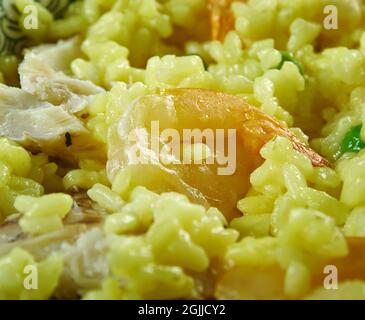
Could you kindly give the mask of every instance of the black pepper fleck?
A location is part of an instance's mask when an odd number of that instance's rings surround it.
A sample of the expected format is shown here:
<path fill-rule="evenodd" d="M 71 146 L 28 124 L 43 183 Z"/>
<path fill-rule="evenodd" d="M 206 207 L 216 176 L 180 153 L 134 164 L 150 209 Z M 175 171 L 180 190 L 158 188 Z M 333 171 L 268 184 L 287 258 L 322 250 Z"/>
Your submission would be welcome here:
<path fill-rule="evenodd" d="M 72 144 L 72 138 L 70 133 L 68 132 L 66 132 L 65 137 L 65 143 L 66 147 L 70 147 Z"/>

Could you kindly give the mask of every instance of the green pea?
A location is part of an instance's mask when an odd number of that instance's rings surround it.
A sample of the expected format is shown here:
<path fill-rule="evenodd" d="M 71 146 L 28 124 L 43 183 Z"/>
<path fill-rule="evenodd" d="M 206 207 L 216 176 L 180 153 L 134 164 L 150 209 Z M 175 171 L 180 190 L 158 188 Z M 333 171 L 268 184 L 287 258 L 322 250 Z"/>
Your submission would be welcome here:
<path fill-rule="evenodd" d="M 341 144 L 341 152 L 342 154 L 348 152 L 358 152 L 365 148 L 365 142 L 361 140 L 361 135 L 362 125 L 358 125 L 350 129 L 350 130 L 345 136 Z"/>

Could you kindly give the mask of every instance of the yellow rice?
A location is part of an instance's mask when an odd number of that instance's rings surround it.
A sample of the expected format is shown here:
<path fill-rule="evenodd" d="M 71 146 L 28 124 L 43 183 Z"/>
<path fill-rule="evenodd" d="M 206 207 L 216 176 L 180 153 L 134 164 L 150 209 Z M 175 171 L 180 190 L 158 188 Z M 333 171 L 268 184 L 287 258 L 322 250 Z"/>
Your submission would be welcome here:
<path fill-rule="evenodd" d="M 35 155 L 5 138 L 0 138 L 0 221 L 17 212 L 22 214 L 20 225 L 24 232 L 36 235 L 62 228 L 62 220 L 72 206 L 72 198 L 66 193 L 75 188 L 86 190 L 89 197 L 109 213 L 103 231 L 111 237 L 108 253 L 110 272 L 97 289 L 83 293 L 83 299 L 168 299 L 199 298 L 199 288 L 191 274 L 205 272 L 218 258 L 228 266 L 269 266 L 277 263 L 285 271 L 284 290 L 287 298 L 305 297 L 309 299 L 357 298 L 365 299 L 364 281 L 345 282 L 336 292 L 311 287 L 311 275 L 314 262 L 346 256 L 348 252 L 345 236 L 365 237 L 365 150 L 340 156 L 338 151 L 345 135 L 351 128 L 365 122 L 365 3 L 360 0 L 265 0 L 233 1 L 232 8 L 235 19 L 234 29 L 228 33 L 223 41 L 201 41 L 199 33 L 192 37 L 194 26 L 202 25 L 199 32 L 204 34 L 210 26 L 201 23 L 205 0 L 83 0 L 70 5 L 63 18 L 57 19 L 39 4 L 41 29 L 25 33 L 35 44 L 78 35 L 82 36 L 81 55 L 70 64 L 70 71 L 74 77 L 91 81 L 107 89 L 88 106 L 89 119 L 83 121 L 97 139 L 108 146 L 108 130 L 123 112 L 121 107 L 157 89 L 182 87 L 211 89 L 243 96 L 248 102 L 288 125 L 299 139 L 309 142 L 314 149 L 335 163 L 333 168 L 316 168 L 284 138 L 277 138 L 264 146 L 261 151 L 264 162 L 250 177 L 251 187 L 249 193 L 237 205 L 243 216 L 228 222 L 216 208 L 206 209 L 175 193 L 156 194 L 140 186 L 131 186 L 128 169 L 119 172 L 114 181 L 108 181 L 104 163 L 84 160 L 75 168 L 60 167 L 44 154 Z M 25 251 L 18 248 L 0 259 L 0 299 L 42 299 L 51 297 L 62 269 L 62 257 L 55 254 L 37 262 Z M 30 263 L 39 266 L 40 290 L 27 292 L 21 284 L 23 266 Z M 323 8 L 330 3 L 336 5 L 340 13 L 340 30 L 325 30 L 323 26 Z M 0 82 L 14 83 L 14 72 L 17 62 L 15 57 L 0 57 Z M 281 60 L 280 50 L 292 51 L 305 70 L 304 78 L 295 63 L 285 62 L 280 70 L 274 68 Z M 14 2 L 20 11 L 33 0 L 18 0 Z M 188 41 L 180 37 L 177 30 L 188 35 Z M 123 286 L 115 279 L 125 279 L 129 285 Z M 360 135 L 365 142 L 365 126 Z"/>

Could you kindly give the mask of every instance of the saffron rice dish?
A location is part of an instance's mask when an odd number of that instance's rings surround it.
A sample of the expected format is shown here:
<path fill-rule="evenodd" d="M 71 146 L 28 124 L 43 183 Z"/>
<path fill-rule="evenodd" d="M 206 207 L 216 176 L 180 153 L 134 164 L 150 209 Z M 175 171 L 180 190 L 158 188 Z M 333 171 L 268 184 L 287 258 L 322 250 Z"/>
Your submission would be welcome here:
<path fill-rule="evenodd" d="M 0 4 L 0 221 L 0 299 L 341 299 L 365 299 L 365 125 L 365 0 L 66 0 L 3 0 Z"/>

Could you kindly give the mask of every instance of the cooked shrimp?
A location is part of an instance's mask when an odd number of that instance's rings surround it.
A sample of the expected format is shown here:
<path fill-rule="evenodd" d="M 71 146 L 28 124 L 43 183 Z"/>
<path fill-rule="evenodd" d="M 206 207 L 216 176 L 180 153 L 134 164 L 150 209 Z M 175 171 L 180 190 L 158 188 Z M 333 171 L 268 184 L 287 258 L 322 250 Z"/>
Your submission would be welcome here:
<path fill-rule="evenodd" d="M 279 122 L 258 109 L 247 104 L 245 100 L 237 96 L 200 89 L 172 89 L 161 93 L 144 96 L 128 106 L 121 119 L 110 131 L 109 140 L 109 152 L 107 169 L 111 181 L 120 168 L 130 166 L 132 173 L 132 181 L 134 185 L 142 185 L 157 192 L 175 191 L 186 194 L 191 200 L 204 205 L 217 207 L 230 219 L 234 214 L 236 206 L 238 200 L 244 197 L 250 186 L 249 178 L 251 173 L 263 162 L 259 152 L 262 146 L 276 136 L 286 137 L 292 141 L 294 148 L 310 158 L 314 166 L 327 166 L 328 162 L 303 143 Z M 226 148 L 230 140 L 228 129 L 234 130 L 237 135 L 234 146 L 236 169 L 232 174 L 224 175 L 219 174 L 219 166 L 215 160 L 214 164 L 204 161 L 200 164 L 187 164 L 175 158 L 173 162 L 168 164 L 163 164 L 160 155 L 147 147 L 143 139 L 147 136 L 153 139 L 157 138 L 148 132 L 153 121 L 158 121 L 161 130 L 168 128 L 176 129 L 182 136 L 184 129 L 200 129 L 202 133 L 206 129 L 215 131 L 224 128 L 226 145 L 213 151 L 212 158 L 217 159 L 220 154 L 226 154 Z M 147 160 L 147 164 L 135 163 L 134 152 L 137 145 L 139 154 Z M 132 133 L 141 128 L 146 129 L 133 142 L 130 138 Z M 157 137 L 162 150 L 170 145 L 163 138 Z M 186 148 L 186 141 L 179 141 L 181 148 Z"/>

